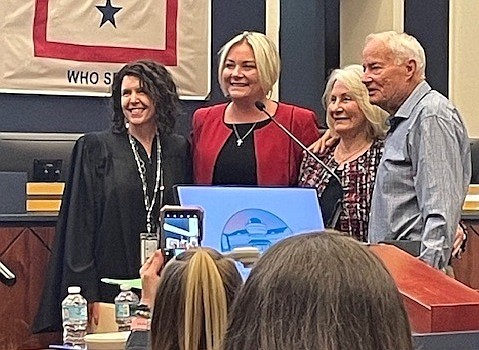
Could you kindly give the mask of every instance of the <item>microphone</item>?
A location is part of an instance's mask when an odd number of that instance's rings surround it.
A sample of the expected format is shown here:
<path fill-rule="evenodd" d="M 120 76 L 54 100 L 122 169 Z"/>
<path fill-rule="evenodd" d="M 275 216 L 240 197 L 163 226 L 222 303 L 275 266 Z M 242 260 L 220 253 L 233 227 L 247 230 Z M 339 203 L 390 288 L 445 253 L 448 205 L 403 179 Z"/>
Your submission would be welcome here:
<path fill-rule="evenodd" d="M 11 286 L 16 283 L 16 277 L 0 260 L 0 281 L 6 285 Z"/>
<path fill-rule="evenodd" d="M 265 104 L 261 101 L 257 100 L 255 103 L 256 108 L 267 115 L 270 120 L 275 124 L 290 138 L 308 154 L 312 158 L 324 168 L 326 172 L 330 174 L 331 178 L 329 183 L 326 187 L 321 196 L 321 208 L 323 216 L 323 220 L 326 224 L 324 225 L 329 228 L 335 228 L 341 211 L 341 202 L 344 195 L 340 177 L 316 155 L 303 144 L 295 135 L 275 119 L 271 114 L 267 112 Z"/>

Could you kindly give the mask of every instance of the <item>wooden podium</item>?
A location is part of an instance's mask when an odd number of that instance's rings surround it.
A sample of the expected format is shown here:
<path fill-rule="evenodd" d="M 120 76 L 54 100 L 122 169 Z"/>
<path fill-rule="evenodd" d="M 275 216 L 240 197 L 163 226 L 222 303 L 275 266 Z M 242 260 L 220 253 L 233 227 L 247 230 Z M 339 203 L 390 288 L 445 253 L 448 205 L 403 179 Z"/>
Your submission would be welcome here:
<path fill-rule="evenodd" d="M 394 279 L 404 299 L 405 306 L 410 320 L 412 331 L 418 333 L 449 332 L 479 330 L 479 293 L 473 289 L 448 276 L 442 272 L 431 267 L 417 258 L 391 245 L 380 244 L 370 246 L 371 251 L 381 259 Z"/>

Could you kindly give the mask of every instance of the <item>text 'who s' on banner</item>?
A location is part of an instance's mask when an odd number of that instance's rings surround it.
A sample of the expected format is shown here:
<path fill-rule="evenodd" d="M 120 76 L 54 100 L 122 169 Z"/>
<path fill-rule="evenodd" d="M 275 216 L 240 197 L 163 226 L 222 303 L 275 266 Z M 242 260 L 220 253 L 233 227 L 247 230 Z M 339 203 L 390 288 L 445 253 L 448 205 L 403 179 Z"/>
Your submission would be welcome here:
<path fill-rule="evenodd" d="M 178 86 L 181 97 L 185 99 L 205 99 L 210 92 L 211 0 L 144 0 L 140 2 L 124 0 L 1 0 L 0 5 L 0 35 L 3 47 L 0 53 L 0 92 L 102 96 L 109 95 L 113 75 L 127 62 L 139 59 L 151 59 L 164 64 L 172 74 Z"/>

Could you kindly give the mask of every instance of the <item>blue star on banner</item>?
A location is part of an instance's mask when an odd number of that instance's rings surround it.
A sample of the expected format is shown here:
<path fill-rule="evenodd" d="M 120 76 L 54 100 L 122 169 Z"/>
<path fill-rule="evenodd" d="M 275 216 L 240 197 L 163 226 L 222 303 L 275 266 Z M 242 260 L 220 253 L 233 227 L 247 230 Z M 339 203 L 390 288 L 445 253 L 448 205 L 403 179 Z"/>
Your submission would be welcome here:
<path fill-rule="evenodd" d="M 116 13 L 122 9 L 121 7 L 115 7 L 111 5 L 111 0 L 106 0 L 106 2 L 105 6 L 96 6 L 96 7 L 102 14 L 102 18 L 100 26 L 101 27 L 108 21 L 116 28 L 115 18 L 114 17 Z"/>

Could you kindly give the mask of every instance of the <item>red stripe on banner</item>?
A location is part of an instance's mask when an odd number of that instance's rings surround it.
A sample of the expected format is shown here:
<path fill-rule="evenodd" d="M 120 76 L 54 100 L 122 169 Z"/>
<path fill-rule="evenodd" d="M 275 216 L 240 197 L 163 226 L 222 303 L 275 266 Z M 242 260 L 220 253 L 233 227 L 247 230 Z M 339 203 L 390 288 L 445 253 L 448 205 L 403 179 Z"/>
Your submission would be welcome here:
<path fill-rule="evenodd" d="M 36 0 L 33 28 L 34 57 L 41 57 L 63 59 L 90 62 L 122 63 L 147 58 L 155 60 L 167 66 L 177 66 L 177 22 L 178 0 L 166 0 L 166 49 L 154 49 L 132 48 L 105 46 L 95 46 L 56 42 L 47 41 L 46 33 L 48 17 L 48 0 Z"/>

